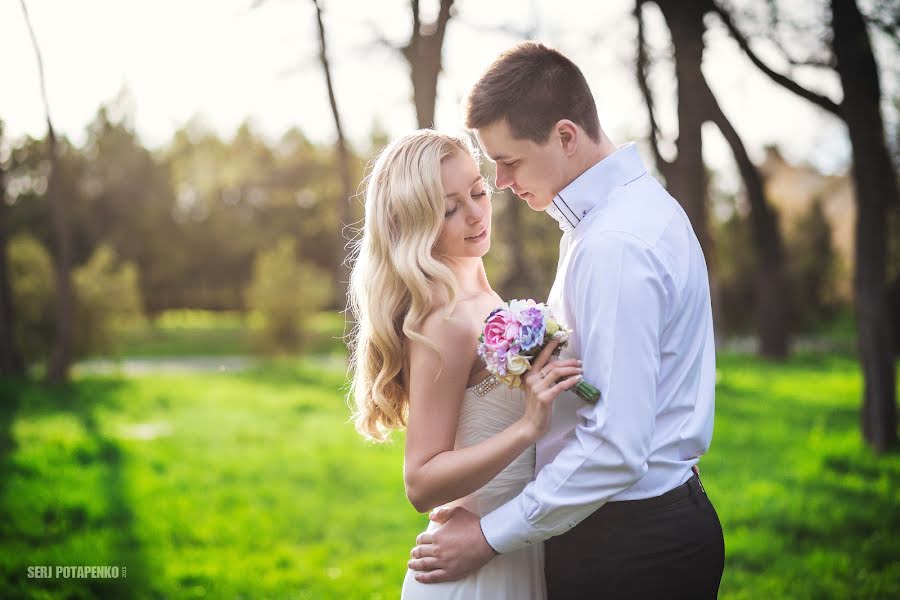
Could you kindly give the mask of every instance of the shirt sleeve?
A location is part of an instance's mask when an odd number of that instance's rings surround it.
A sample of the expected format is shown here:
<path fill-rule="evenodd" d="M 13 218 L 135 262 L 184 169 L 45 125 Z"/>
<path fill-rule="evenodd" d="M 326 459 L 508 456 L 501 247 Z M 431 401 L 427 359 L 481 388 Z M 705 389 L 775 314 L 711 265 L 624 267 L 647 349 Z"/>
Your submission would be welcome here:
<path fill-rule="evenodd" d="M 598 236 L 583 240 L 573 251 L 565 283 L 565 298 L 575 322 L 568 325 L 575 330 L 575 348 L 583 361 L 584 379 L 600 390 L 602 399 L 595 405 L 586 404 L 578 409 L 579 421 L 560 452 L 519 495 L 481 519 L 482 530 L 488 543 L 500 553 L 509 552 L 568 531 L 618 493 L 632 486 L 645 474 L 655 422 L 657 385 L 659 376 L 661 331 L 666 311 L 667 291 L 650 251 L 643 242 L 625 233 L 604 232 Z"/>

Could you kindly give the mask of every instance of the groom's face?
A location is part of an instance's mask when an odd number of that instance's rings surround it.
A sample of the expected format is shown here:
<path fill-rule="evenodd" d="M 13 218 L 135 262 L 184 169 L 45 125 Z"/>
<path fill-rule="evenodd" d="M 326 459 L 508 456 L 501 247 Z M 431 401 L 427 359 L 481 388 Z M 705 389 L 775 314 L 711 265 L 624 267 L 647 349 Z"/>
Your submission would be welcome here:
<path fill-rule="evenodd" d="M 534 210 L 542 211 L 549 206 L 557 192 L 565 186 L 564 176 L 566 155 L 556 135 L 552 132 L 546 143 L 539 144 L 531 140 L 514 138 L 505 118 L 485 127 L 476 130 L 476 135 L 485 154 L 496 164 L 496 185 L 498 189 L 509 188 Z"/>

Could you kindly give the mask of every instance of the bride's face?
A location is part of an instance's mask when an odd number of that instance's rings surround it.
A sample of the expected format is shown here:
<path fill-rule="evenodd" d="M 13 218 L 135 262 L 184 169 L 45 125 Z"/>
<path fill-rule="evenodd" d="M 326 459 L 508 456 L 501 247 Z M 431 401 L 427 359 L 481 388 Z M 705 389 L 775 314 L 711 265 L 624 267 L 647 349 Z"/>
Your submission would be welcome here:
<path fill-rule="evenodd" d="M 435 254 L 452 258 L 481 257 L 490 249 L 490 242 L 492 206 L 489 191 L 475 161 L 468 152 L 461 150 L 444 159 L 441 165 L 441 178 L 444 195 L 445 211 L 443 227 L 435 246 Z"/>

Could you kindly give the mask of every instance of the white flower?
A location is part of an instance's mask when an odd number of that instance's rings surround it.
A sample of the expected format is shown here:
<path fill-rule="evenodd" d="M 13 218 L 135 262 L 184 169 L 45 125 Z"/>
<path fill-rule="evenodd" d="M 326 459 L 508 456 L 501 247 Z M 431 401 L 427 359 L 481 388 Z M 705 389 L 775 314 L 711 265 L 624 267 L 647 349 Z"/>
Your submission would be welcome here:
<path fill-rule="evenodd" d="M 509 372 L 515 375 L 520 375 L 526 371 L 530 367 L 530 363 L 528 359 L 517 354 L 511 353 L 507 356 L 507 364 Z"/>

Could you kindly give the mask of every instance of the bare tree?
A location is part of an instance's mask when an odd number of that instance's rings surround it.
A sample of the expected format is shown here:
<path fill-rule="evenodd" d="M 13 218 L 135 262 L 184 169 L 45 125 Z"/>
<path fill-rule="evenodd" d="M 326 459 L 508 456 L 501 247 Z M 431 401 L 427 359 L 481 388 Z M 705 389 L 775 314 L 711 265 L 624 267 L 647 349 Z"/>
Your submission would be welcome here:
<path fill-rule="evenodd" d="M 423 24 L 420 17 L 420 4 L 418 0 L 411 0 L 412 20 L 412 30 L 409 41 L 400 50 L 409 66 L 418 125 L 419 128 L 429 128 L 434 126 L 434 120 L 438 78 L 442 69 L 442 47 L 447 25 L 451 17 L 451 9 L 455 0 L 441 0 L 437 20 Z"/>
<path fill-rule="evenodd" d="M 336 149 L 341 189 L 341 198 L 339 199 L 338 216 L 342 229 L 351 223 L 350 206 L 350 199 L 353 194 L 350 167 L 350 158 L 344 134 L 336 98 L 331 70 L 328 58 L 326 34 L 322 17 L 322 10 L 319 0 L 312 0 L 315 7 L 320 46 L 319 58 L 324 74 L 331 108 L 337 134 Z M 335 294 L 341 306 L 345 306 L 350 273 L 347 251 L 343 246 L 338 275 L 335 279 Z"/>
<path fill-rule="evenodd" d="M 886 280 L 887 208 L 900 202 L 897 178 L 886 142 L 881 107 L 881 90 L 877 65 L 871 44 L 865 18 L 854 0 L 830 0 L 831 33 L 830 46 L 834 68 L 841 82 L 844 98 L 838 103 L 824 95 L 808 89 L 767 65 L 753 50 L 748 39 L 736 25 L 729 10 L 719 3 L 714 8 L 726 27 L 753 64 L 779 85 L 843 120 L 847 126 L 853 154 L 852 172 L 858 211 L 855 241 L 855 270 L 854 285 L 859 349 L 864 379 L 864 394 L 861 415 L 861 425 L 864 438 L 879 453 L 897 446 L 897 421 L 895 359 L 893 352 L 892 331 Z M 895 22 L 890 30 L 897 31 Z"/>
<path fill-rule="evenodd" d="M 47 196 L 51 212 L 56 245 L 55 264 L 56 288 L 56 336 L 47 371 L 47 380 L 54 382 L 61 382 L 67 380 L 72 360 L 72 341 L 74 301 L 71 279 L 71 238 L 65 201 L 61 194 L 60 183 L 61 176 L 58 143 L 52 123 L 45 81 L 42 56 L 29 16 L 25 1 L 19 0 L 33 45 L 38 63 L 39 77 L 48 130 L 47 139 L 50 168 L 48 175 Z"/>
<path fill-rule="evenodd" d="M 679 92 L 679 141 L 686 135 L 691 145 L 699 142 L 701 125 L 707 121 L 715 124 L 731 148 L 742 179 L 750 208 L 751 233 L 757 255 L 756 294 L 756 328 L 759 338 L 759 354 L 767 358 L 782 359 L 788 355 L 789 296 L 784 264 L 784 244 L 778 227 L 777 216 L 766 201 L 761 174 L 750 159 L 740 135 L 722 110 L 701 69 L 702 54 L 704 50 L 703 35 L 706 29 L 703 18 L 714 7 L 705 1 L 691 3 L 690 7 L 673 0 L 654 0 L 661 10 L 671 34 L 675 57 Z M 684 161 L 669 163 L 662 158 L 656 143 L 658 128 L 653 110 L 653 101 L 646 79 L 647 56 L 644 47 L 641 7 L 645 0 L 638 0 L 635 11 L 638 21 L 639 41 L 637 66 L 639 83 L 650 113 L 651 137 L 655 157 L 667 182 L 673 179 L 675 183 L 672 189 L 677 191 Z M 696 171 L 692 161 L 699 160 L 693 147 L 690 152 L 692 171 Z M 681 111 L 682 100 L 691 104 L 688 110 Z M 689 123 L 682 123 L 680 116 L 688 114 Z M 695 209 L 696 218 L 705 218 L 699 209 Z M 695 127 L 697 132 L 687 132 L 687 127 Z M 683 145 L 679 144 L 679 160 Z"/>
<path fill-rule="evenodd" d="M 720 308 L 717 271 L 714 248 L 707 215 L 708 182 L 702 155 L 701 128 L 705 117 L 701 105 L 696 102 L 695 93 L 702 85 L 702 74 L 698 67 L 702 59 L 703 47 L 702 39 L 691 30 L 698 19 L 702 19 L 703 9 L 695 3 L 658 2 L 659 7 L 674 14 L 666 17 L 672 35 L 677 87 L 677 106 L 678 136 L 675 143 L 677 154 L 671 162 L 662 156 L 658 144 L 660 133 L 652 96 L 646 78 L 647 58 L 645 48 L 641 9 L 646 0 L 637 0 L 635 10 L 638 26 L 638 56 L 637 63 L 638 81 L 648 110 L 651 129 L 649 137 L 657 169 L 665 180 L 667 189 L 681 204 L 689 218 L 704 252 L 708 267 L 714 314 L 717 323 Z"/>

